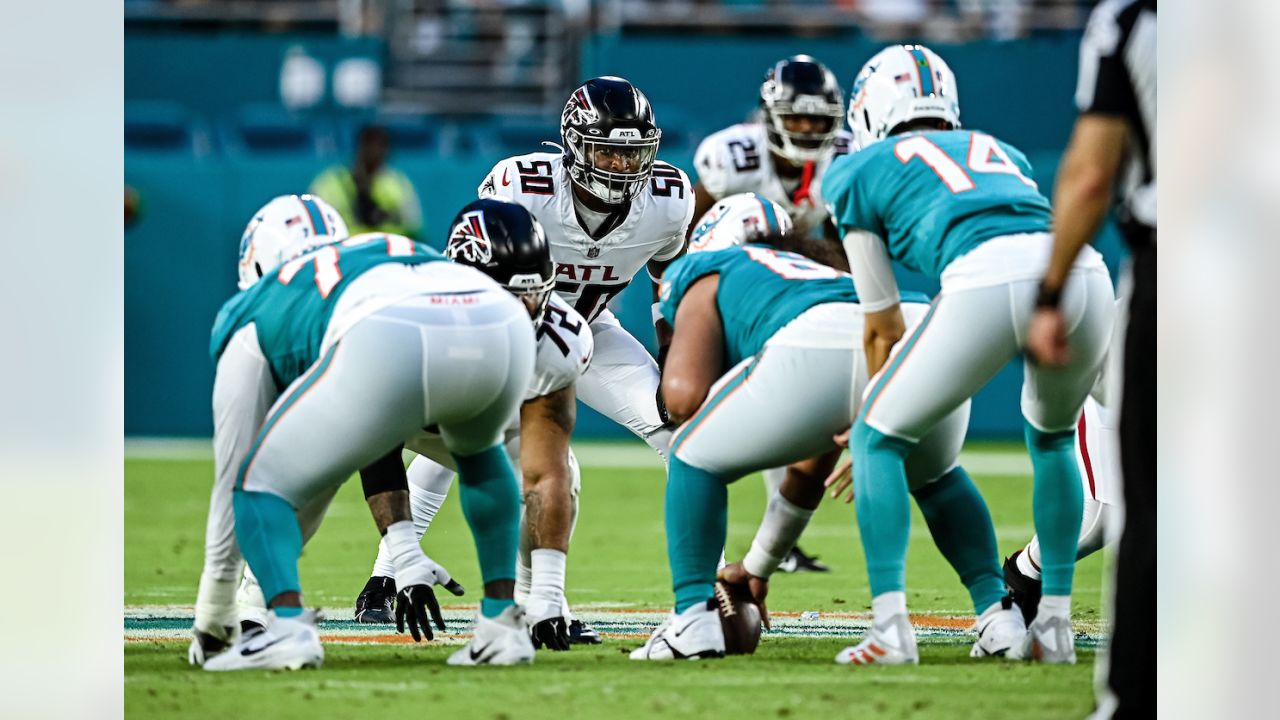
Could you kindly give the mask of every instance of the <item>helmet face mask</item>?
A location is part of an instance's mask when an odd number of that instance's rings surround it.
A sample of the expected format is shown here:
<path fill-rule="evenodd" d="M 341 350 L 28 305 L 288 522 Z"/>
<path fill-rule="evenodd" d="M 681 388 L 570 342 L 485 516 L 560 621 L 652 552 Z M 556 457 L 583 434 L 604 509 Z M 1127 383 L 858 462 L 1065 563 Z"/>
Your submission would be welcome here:
<path fill-rule="evenodd" d="M 901 125 L 918 120 L 935 120 L 954 129 L 960 127 L 960 112 L 955 76 L 942 58 L 926 47 L 917 45 L 896 45 L 884 49 L 865 64 L 854 80 L 850 96 L 847 120 L 854 135 L 856 147 L 863 148 L 885 138 Z"/>
<path fill-rule="evenodd" d="M 760 92 L 760 103 L 770 150 L 795 164 L 819 160 L 831 147 L 845 113 L 842 93 L 834 76 L 825 66 L 807 55 L 799 55 L 779 62 L 768 70 Z"/>
<path fill-rule="evenodd" d="M 590 80 L 573 93 L 562 114 L 561 130 L 566 168 L 572 181 L 598 199 L 610 205 L 622 204 L 638 196 L 650 179 L 661 136 L 646 96 L 625 80 L 613 76 Z"/>
<path fill-rule="evenodd" d="M 325 201 L 315 196 L 305 194 L 278 196 L 256 211 L 241 236 L 238 269 L 240 290 L 245 290 L 254 285 L 266 272 L 313 247 L 346 239 L 349 235 L 346 223 L 337 211 Z"/>
<path fill-rule="evenodd" d="M 518 204 L 487 198 L 470 202 L 454 218 L 444 255 L 455 262 L 477 268 L 523 302 L 536 328 L 541 322 L 555 284 L 554 266 L 551 260 L 550 248 L 541 225 L 526 209 Z"/>

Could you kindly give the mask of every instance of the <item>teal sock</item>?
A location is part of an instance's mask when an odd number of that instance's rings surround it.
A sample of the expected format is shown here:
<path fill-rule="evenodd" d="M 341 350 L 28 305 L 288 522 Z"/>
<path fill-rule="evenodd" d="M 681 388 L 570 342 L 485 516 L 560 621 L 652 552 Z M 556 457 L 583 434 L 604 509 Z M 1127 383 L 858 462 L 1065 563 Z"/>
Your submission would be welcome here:
<path fill-rule="evenodd" d="M 257 578 L 267 602 L 284 592 L 301 592 L 297 563 L 300 556 L 303 542 L 295 510 L 287 501 L 270 493 L 236 490 L 233 494 L 233 509 L 235 516 L 235 535 L 241 552 Z M 301 608 L 282 608 L 276 609 L 278 615 L 285 617 L 301 613 Z"/>
<path fill-rule="evenodd" d="M 301 615 L 303 611 L 303 607 L 283 606 L 271 609 L 279 617 L 296 617 Z"/>
<path fill-rule="evenodd" d="M 489 618 L 498 617 L 505 609 L 514 605 L 514 600 L 509 598 L 501 599 L 484 597 L 481 601 L 481 612 L 484 617 Z"/>
<path fill-rule="evenodd" d="M 669 562 L 671 567 L 676 613 L 680 612 L 700 602 L 705 602 L 713 596 L 717 564 L 725 543 L 727 524 L 727 487 L 724 481 L 712 474 L 692 466 L 673 455 L 668 460 L 668 477 L 665 496 L 665 519 Z"/>
<path fill-rule="evenodd" d="M 935 481 L 912 492 L 926 521 L 935 544 L 957 573 L 971 595 L 976 614 L 980 614 L 1005 595 L 1005 591 L 994 528 L 987 505 L 965 470 L 958 466 Z"/>
<path fill-rule="evenodd" d="M 483 582 L 488 583 L 500 580 L 514 580 L 519 537 L 520 498 L 518 481 L 503 446 L 499 444 L 479 453 L 469 456 L 453 455 L 458 470 L 462 510 L 473 535 Z"/>
<path fill-rule="evenodd" d="M 850 443 L 850 450 L 853 456 L 853 473 L 856 514 L 866 560 L 872 598 L 887 592 L 905 591 L 905 568 L 910 529 L 910 501 L 904 461 L 914 447 L 914 443 L 885 435 L 871 428 L 860 418 L 855 424 Z"/>
<path fill-rule="evenodd" d="M 1038 430 L 1024 421 L 1025 435 L 1034 470 L 1033 515 L 1041 553 L 1042 591 L 1044 595 L 1070 595 L 1083 512 L 1083 491 L 1076 461 L 1073 431 L 1047 433 Z"/>

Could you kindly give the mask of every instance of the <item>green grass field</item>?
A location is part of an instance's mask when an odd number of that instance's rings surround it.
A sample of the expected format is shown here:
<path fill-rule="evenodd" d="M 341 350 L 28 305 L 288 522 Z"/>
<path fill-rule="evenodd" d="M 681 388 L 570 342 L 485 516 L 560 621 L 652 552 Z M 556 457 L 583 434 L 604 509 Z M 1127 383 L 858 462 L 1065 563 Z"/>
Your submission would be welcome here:
<path fill-rule="evenodd" d="M 921 667 L 852 669 L 833 664 L 834 654 L 857 637 L 856 617 L 870 607 L 853 508 L 830 501 L 819 509 L 801 545 L 834 566 L 831 574 L 778 575 L 772 585 L 769 608 L 782 620 L 802 611 L 819 611 L 825 621 L 808 626 L 792 616 L 783 632 L 767 635 L 755 656 L 669 666 L 630 662 L 624 653 L 640 644 L 643 628 L 602 623 L 606 644 L 561 654 L 541 653 L 532 668 L 446 668 L 447 643 L 404 644 L 373 636 L 328 644 L 325 668 L 314 672 L 213 675 L 186 666 L 182 628 L 188 625 L 198 581 L 212 463 L 207 460 L 128 459 L 125 468 L 125 700 L 129 717 L 224 717 L 249 710 L 268 718 L 348 717 L 360 711 L 434 713 L 463 718 L 653 717 L 663 713 L 688 715 L 744 708 L 761 717 L 850 716 L 865 710 L 893 717 L 1082 717 L 1091 707 L 1092 641 L 1097 637 L 1103 566 L 1097 555 L 1078 566 L 1074 600 L 1077 629 L 1086 632 L 1075 667 L 1046 667 L 967 658 L 967 640 L 954 629 L 922 638 Z M 583 446 L 582 511 L 569 559 L 568 598 L 590 620 L 593 613 L 660 611 L 671 603 L 662 518 L 663 472 L 637 446 Z M 356 482 L 345 485 L 301 561 L 305 600 L 341 618 L 363 585 L 376 550 L 376 533 Z M 1002 552 L 1008 555 L 1031 536 L 1030 478 L 1017 472 L 1018 451 L 995 446 L 973 446 L 987 462 L 969 465 L 990 505 Z M 929 539 L 923 520 L 915 515 L 907 576 L 912 612 L 931 615 L 962 629 L 963 621 L 950 616 L 972 616 L 967 594 Z M 471 590 L 480 586 L 473 548 L 454 493 L 423 543 L 428 553 Z M 728 555 L 736 560 L 747 548 L 765 504 L 762 482 L 751 476 L 732 487 Z M 448 614 L 451 623 L 472 611 L 463 601 Z M 652 613 L 631 615 L 633 623 L 659 617 Z"/>

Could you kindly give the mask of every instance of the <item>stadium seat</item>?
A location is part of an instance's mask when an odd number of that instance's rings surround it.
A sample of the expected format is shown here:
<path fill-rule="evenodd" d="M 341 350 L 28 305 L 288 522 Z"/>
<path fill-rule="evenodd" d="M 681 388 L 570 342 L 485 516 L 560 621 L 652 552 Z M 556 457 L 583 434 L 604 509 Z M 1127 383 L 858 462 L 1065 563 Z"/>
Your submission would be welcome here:
<path fill-rule="evenodd" d="M 220 136 L 226 149 L 234 153 L 282 155 L 328 155 L 337 151 L 331 126 L 327 121 L 319 118 L 309 118 L 289 111 L 276 104 L 251 104 L 243 107 L 230 117 L 225 119 L 220 129 Z"/>
<path fill-rule="evenodd" d="M 145 152 L 206 154 L 209 149 L 209 135 L 203 123 L 179 103 L 168 101 L 127 101 L 124 110 L 124 141 L 126 150 Z"/>
<path fill-rule="evenodd" d="M 441 128 L 435 119 L 425 116 L 418 116 L 403 114 L 387 115 L 370 115 L 347 118 L 340 123 L 339 138 L 339 152 L 345 157 L 350 156 L 354 153 L 359 132 L 366 125 L 378 125 L 386 129 L 390 137 L 392 151 L 395 156 L 409 155 L 418 156 L 434 155 L 439 152 L 441 141 Z"/>

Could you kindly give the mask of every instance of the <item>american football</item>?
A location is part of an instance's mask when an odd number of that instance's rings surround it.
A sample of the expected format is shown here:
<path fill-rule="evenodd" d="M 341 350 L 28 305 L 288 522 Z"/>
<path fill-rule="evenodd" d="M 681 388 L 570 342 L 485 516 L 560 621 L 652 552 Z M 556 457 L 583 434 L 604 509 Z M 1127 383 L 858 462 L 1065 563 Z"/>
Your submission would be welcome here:
<path fill-rule="evenodd" d="M 759 606 L 755 603 L 746 587 L 738 584 L 729 584 L 718 581 L 715 586 L 715 598 L 721 627 L 724 634 L 725 655 L 749 655 L 754 653 L 758 647 L 762 631 L 762 618 Z"/>

